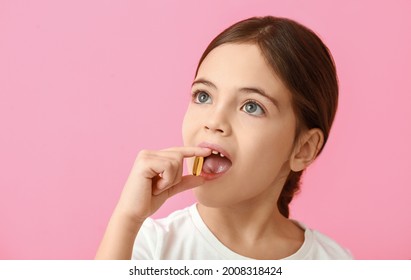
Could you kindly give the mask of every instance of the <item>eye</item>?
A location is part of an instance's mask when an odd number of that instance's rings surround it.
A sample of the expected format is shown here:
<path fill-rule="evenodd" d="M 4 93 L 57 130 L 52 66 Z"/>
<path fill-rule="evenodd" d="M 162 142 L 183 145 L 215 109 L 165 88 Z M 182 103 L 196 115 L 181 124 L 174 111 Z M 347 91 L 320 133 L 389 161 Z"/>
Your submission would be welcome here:
<path fill-rule="evenodd" d="M 252 115 L 259 116 L 264 115 L 265 113 L 264 109 L 257 103 L 254 101 L 247 101 L 242 107 L 241 109 L 245 112 Z"/>
<path fill-rule="evenodd" d="M 211 102 L 211 98 L 209 94 L 203 91 L 196 91 L 193 96 L 193 99 L 195 103 L 202 104 L 210 104 Z"/>

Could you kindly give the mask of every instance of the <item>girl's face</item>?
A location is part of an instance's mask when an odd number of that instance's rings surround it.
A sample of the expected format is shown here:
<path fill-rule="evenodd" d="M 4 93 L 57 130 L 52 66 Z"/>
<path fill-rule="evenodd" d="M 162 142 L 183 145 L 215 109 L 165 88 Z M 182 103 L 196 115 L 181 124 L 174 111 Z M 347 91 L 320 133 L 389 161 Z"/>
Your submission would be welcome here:
<path fill-rule="evenodd" d="M 205 184 L 194 189 L 195 194 L 200 203 L 212 207 L 228 206 L 243 203 L 255 203 L 268 202 L 275 205 L 290 170 L 289 160 L 292 153 L 296 126 L 296 121 L 291 102 L 291 94 L 266 62 L 258 46 L 251 44 L 224 44 L 212 50 L 202 63 L 192 86 L 192 100 L 189 105 L 183 123 L 183 137 L 185 146 L 203 146 L 213 148 L 223 153 L 226 157 L 214 156 L 205 159 L 202 176 L 207 177 Z M 188 164 L 191 171 L 193 159 Z"/>

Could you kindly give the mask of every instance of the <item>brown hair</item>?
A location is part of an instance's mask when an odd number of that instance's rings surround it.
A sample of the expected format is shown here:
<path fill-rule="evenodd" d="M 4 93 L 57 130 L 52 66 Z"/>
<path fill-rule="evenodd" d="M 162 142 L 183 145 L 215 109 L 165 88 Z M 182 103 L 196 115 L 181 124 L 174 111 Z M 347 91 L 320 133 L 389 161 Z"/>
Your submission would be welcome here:
<path fill-rule="evenodd" d="M 326 143 L 336 111 L 338 102 L 338 83 L 335 65 L 332 57 L 328 49 L 318 36 L 310 29 L 290 19 L 267 16 L 265 17 L 254 17 L 239 22 L 229 27 L 212 40 L 201 57 L 196 71 L 196 75 L 203 60 L 214 48 L 227 43 L 250 43 L 258 45 L 268 63 L 290 91 L 292 95 L 293 108 L 297 118 L 296 141 L 303 129 L 320 128 L 324 135 L 324 144 Z M 291 171 L 287 178 L 277 203 L 280 213 L 289 218 L 289 205 L 294 195 L 300 190 L 300 179 L 303 171 L 297 172 Z"/>

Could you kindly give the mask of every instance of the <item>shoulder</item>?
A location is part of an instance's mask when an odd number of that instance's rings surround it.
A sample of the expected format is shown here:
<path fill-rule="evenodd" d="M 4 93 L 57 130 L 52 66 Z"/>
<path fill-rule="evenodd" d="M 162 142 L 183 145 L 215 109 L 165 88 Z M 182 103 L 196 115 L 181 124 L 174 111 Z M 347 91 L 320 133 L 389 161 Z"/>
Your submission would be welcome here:
<path fill-rule="evenodd" d="M 349 251 L 343 247 L 330 237 L 316 230 L 311 229 L 307 227 L 303 224 L 299 222 L 297 222 L 305 231 L 305 240 L 301 248 L 293 255 L 288 258 L 291 259 L 304 259 L 333 260 L 344 260 L 353 259 L 353 257 Z"/>
<path fill-rule="evenodd" d="M 181 227 L 181 226 L 189 224 L 191 218 L 190 215 L 190 208 L 183 208 L 185 209 L 178 210 L 170 214 L 166 217 L 165 218 L 155 219 L 149 218 L 144 222 L 143 227 L 148 230 L 153 230 L 157 231 L 162 232 L 162 231 L 167 232 L 175 230 Z"/>
<path fill-rule="evenodd" d="M 197 236 L 192 232 L 195 231 L 190 213 L 190 207 L 184 209 L 175 211 L 165 218 L 157 219 L 148 218 L 143 224 L 135 240 L 133 251 L 133 259 L 156 259 L 179 258 L 179 255 L 173 256 L 177 252 L 176 248 L 184 248 L 188 245 L 187 241 L 193 236 Z"/>
<path fill-rule="evenodd" d="M 192 226 L 190 211 L 190 207 L 184 209 L 178 210 L 172 213 L 168 216 L 164 218 L 156 219 L 148 218 L 143 224 L 139 234 L 148 234 L 151 236 L 156 235 L 159 239 L 165 238 L 170 235 L 173 236 L 172 232 L 183 232 Z"/>
<path fill-rule="evenodd" d="M 323 257 L 327 259 L 353 259 L 352 255 L 348 250 L 344 248 L 331 238 L 320 232 L 315 230 L 311 230 L 313 237 L 313 252 L 319 257 Z"/>

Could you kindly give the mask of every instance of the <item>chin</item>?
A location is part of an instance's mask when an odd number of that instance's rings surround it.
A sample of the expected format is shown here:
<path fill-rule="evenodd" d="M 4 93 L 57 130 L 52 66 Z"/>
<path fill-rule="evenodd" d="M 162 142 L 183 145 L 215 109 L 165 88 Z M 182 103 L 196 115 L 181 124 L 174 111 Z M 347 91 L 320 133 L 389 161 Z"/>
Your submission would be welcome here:
<path fill-rule="evenodd" d="M 226 207 L 235 203 L 234 198 L 232 194 L 221 192 L 223 185 L 211 185 L 207 182 L 200 186 L 193 189 L 193 192 L 199 204 L 211 208 L 221 208 Z"/>
<path fill-rule="evenodd" d="M 198 203 L 204 206 L 214 208 L 218 208 L 223 206 L 224 205 L 223 201 L 219 201 L 221 200 L 221 196 L 218 195 L 218 192 L 212 192 L 206 188 L 208 188 L 207 183 L 205 184 L 200 186 L 193 189 L 193 192 Z"/>

